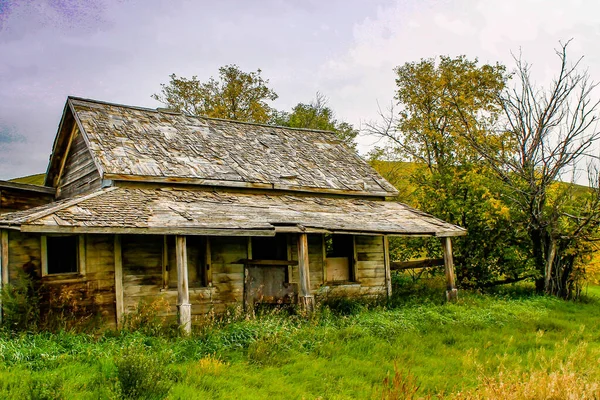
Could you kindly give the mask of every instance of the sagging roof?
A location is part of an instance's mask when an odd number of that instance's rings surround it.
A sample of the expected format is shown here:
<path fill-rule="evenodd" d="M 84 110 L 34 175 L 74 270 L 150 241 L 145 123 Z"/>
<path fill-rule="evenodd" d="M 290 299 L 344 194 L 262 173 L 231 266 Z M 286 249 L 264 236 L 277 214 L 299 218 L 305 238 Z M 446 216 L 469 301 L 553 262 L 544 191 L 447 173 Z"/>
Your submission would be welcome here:
<path fill-rule="evenodd" d="M 205 185 L 262 188 L 284 190 L 313 191 L 359 195 L 392 196 L 397 194 L 396 189 L 331 132 L 288 128 L 216 119 L 114 104 L 79 98 L 69 97 L 62 121 L 71 121 L 71 112 L 83 135 L 102 178 L 106 180 L 136 180 L 141 181 L 190 183 Z M 57 137 L 49 169 L 50 179 L 53 173 L 52 168 L 60 154 L 57 145 L 67 140 Z"/>
<path fill-rule="evenodd" d="M 37 185 L 17 182 L 2 180 L 0 180 L 0 189 L 10 189 L 22 191 L 27 192 L 39 193 L 55 195 L 57 189 L 50 187 Z"/>
<path fill-rule="evenodd" d="M 13 227 L 22 231 L 37 232 L 125 233 L 154 234 L 243 235 L 273 235 L 277 232 L 333 232 L 342 233 L 444 236 L 457 236 L 467 234 L 463 228 L 450 224 L 398 202 L 341 197 L 331 197 L 303 195 L 261 194 L 169 188 L 111 187 L 90 194 L 78 196 L 26 211 L 8 214 L 0 217 L 0 227 Z"/>

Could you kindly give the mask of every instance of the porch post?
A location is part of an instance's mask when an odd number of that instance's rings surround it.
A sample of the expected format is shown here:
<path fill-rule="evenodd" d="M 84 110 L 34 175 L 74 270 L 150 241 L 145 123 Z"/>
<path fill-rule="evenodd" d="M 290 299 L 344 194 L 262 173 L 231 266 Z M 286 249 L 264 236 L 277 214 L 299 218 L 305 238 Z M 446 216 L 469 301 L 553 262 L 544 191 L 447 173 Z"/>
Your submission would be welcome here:
<path fill-rule="evenodd" d="M 457 299 L 457 290 L 455 284 L 455 274 L 453 261 L 452 246 L 451 239 L 452 238 L 448 237 L 441 238 L 442 245 L 446 279 L 447 283 L 446 297 L 448 302 L 455 302 Z"/>
<path fill-rule="evenodd" d="M 313 311 L 314 307 L 314 296 L 311 294 L 310 283 L 309 260 L 307 234 L 301 232 L 298 236 L 298 259 L 300 288 L 299 299 L 300 305 L 309 313 Z"/>
<path fill-rule="evenodd" d="M 384 259 L 385 277 L 386 293 L 388 300 L 392 295 L 391 272 L 390 258 L 389 245 L 389 240 L 388 236 L 383 236 L 384 252 Z"/>
<path fill-rule="evenodd" d="M 1 249 L 0 264 L 0 288 L 4 288 L 4 287 L 9 281 L 9 267 L 8 230 L 0 230 L 0 245 Z M 0 298 L 0 323 L 3 319 L 3 307 Z"/>
<path fill-rule="evenodd" d="M 188 273 L 187 260 L 186 237 L 178 235 L 176 238 L 176 256 L 177 270 L 178 292 L 178 300 L 177 304 L 178 310 L 178 322 L 184 333 L 187 334 L 191 333 L 191 305 L 189 301 Z"/>
<path fill-rule="evenodd" d="M 114 235 L 114 259 L 115 275 L 114 273 L 115 281 L 115 295 L 116 317 L 117 327 L 120 327 L 122 323 L 122 317 L 124 313 L 124 304 L 123 281 L 122 249 L 121 236 L 117 234 L 118 235 Z"/>
<path fill-rule="evenodd" d="M 1 277 L 2 285 L 9 284 L 9 243 L 8 230 L 1 230 L 1 246 L 2 250 L 1 263 Z"/>

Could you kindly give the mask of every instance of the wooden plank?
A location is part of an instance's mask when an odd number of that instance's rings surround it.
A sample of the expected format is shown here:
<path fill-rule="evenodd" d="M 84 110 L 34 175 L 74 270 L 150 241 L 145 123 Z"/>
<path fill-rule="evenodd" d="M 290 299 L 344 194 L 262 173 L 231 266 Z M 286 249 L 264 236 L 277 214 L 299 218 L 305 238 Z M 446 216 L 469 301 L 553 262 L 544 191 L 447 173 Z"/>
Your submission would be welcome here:
<path fill-rule="evenodd" d="M 323 277 L 322 282 L 324 285 L 327 281 L 328 274 L 327 265 L 326 258 L 327 260 L 327 252 L 325 240 L 325 236 L 323 233 L 322 238 L 322 263 Z"/>
<path fill-rule="evenodd" d="M 47 242 L 47 236 L 43 234 L 40 238 L 41 252 L 42 277 L 48 275 L 48 263 Z"/>
<path fill-rule="evenodd" d="M 358 269 L 357 271 L 358 265 L 357 261 L 358 259 L 357 252 L 357 248 L 356 241 L 357 243 L 356 235 L 352 235 L 352 252 L 351 269 L 352 273 L 350 279 L 354 281 L 357 281 L 358 275 Z"/>
<path fill-rule="evenodd" d="M 298 236 L 298 264 L 300 289 L 299 298 L 301 306 L 309 313 L 314 310 L 314 297 L 311 293 L 310 281 L 309 260 L 307 233 L 300 233 Z"/>
<path fill-rule="evenodd" d="M 55 179 L 56 186 L 60 186 L 60 183 L 62 176 L 69 154 L 70 149 L 73 141 L 74 136 L 77 134 L 78 129 L 77 124 L 73 124 L 67 143 L 63 156 L 62 160 L 60 164 L 58 173 Z"/>
<path fill-rule="evenodd" d="M 292 260 L 287 261 L 285 260 L 264 260 L 244 259 L 239 259 L 236 263 L 242 264 L 246 264 L 256 266 L 264 265 L 267 266 L 291 266 L 298 265 L 298 261 Z"/>
<path fill-rule="evenodd" d="M 275 229 L 237 229 L 233 228 L 229 229 L 211 228 L 184 228 L 180 227 L 166 228 L 159 227 L 157 228 L 143 226 L 134 228 L 116 227 L 67 226 L 37 225 L 21 225 L 21 232 L 42 233 L 82 233 L 105 234 L 137 234 L 160 235 L 194 235 L 217 236 L 275 236 Z"/>
<path fill-rule="evenodd" d="M 169 286 L 169 270 L 168 265 L 169 261 L 168 252 L 168 239 L 167 235 L 164 235 L 163 238 L 162 261 L 162 285 L 163 289 L 167 289 Z"/>
<path fill-rule="evenodd" d="M 411 261 L 397 262 L 390 262 L 390 270 L 407 270 L 414 269 L 427 268 L 439 266 L 444 266 L 444 258 L 440 258 L 438 259 L 428 259 Z"/>
<path fill-rule="evenodd" d="M 87 271 L 87 267 L 86 244 L 85 235 L 78 235 L 78 260 L 79 272 L 81 275 L 85 275 Z"/>
<path fill-rule="evenodd" d="M 177 235 L 175 239 L 176 241 L 176 251 L 178 286 L 178 298 L 177 302 L 178 310 L 178 323 L 184 333 L 187 334 L 191 334 L 191 305 L 189 301 L 188 268 L 187 255 L 186 236 Z"/>
<path fill-rule="evenodd" d="M 392 294 L 392 287 L 391 276 L 390 261 L 389 238 L 386 236 L 383 237 L 384 255 L 385 281 L 386 287 L 386 293 L 388 298 L 390 298 Z"/>
<path fill-rule="evenodd" d="M 328 257 L 326 260 L 327 267 L 326 268 L 329 275 L 326 277 L 328 282 L 344 281 L 345 282 L 356 281 L 358 277 L 352 277 L 351 269 L 349 263 L 352 261 L 347 257 Z"/>
<path fill-rule="evenodd" d="M 445 272 L 447 284 L 446 296 L 448 301 L 453 302 L 457 300 L 457 290 L 455 286 L 455 274 L 453 260 L 451 237 L 445 237 L 441 239 L 442 243 L 443 252 L 444 258 Z"/>
<path fill-rule="evenodd" d="M 8 188 L 9 189 L 13 189 L 21 191 L 36 192 L 53 195 L 56 193 L 56 189 L 52 187 L 29 184 L 0 180 L 0 188 L 4 189 Z"/>
<path fill-rule="evenodd" d="M 213 269 L 212 265 L 211 242 L 211 238 L 206 236 L 205 241 L 206 245 L 205 250 L 205 281 L 207 286 L 210 287 L 212 286 L 212 282 L 213 278 L 212 279 Z"/>
<path fill-rule="evenodd" d="M 292 235 L 290 234 L 286 234 L 287 248 L 287 260 L 289 261 L 293 261 L 292 252 Z M 293 264 L 289 264 L 287 268 L 286 277 L 286 282 L 288 283 L 292 283 L 293 279 L 292 280 L 293 268 Z"/>
<path fill-rule="evenodd" d="M 123 277 L 122 253 L 121 240 L 121 235 L 114 235 L 114 260 L 115 276 L 115 300 L 116 322 L 118 327 L 120 327 L 122 322 L 122 317 L 124 313 Z"/>
<path fill-rule="evenodd" d="M 1 230 L 0 235 L 1 256 L 0 263 L 0 275 L 1 277 L 0 288 L 4 288 L 4 285 L 8 284 L 9 268 L 9 252 L 8 245 L 9 247 L 8 239 L 8 231 L 4 230 Z M 3 308 L 2 309 L 1 296 L 0 298 L 0 322 L 2 322 Z"/>
<path fill-rule="evenodd" d="M 250 260 L 253 258 L 252 245 L 252 238 L 249 236 L 247 239 L 247 259 Z"/>

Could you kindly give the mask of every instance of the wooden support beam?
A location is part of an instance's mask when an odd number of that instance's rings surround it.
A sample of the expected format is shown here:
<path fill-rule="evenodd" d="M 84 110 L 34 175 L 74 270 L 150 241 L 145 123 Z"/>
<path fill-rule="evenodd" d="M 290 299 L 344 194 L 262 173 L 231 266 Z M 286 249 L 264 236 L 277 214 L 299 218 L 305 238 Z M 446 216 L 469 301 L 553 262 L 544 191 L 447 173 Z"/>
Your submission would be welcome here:
<path fill-rule="evenodd" d="M 169 285 L 169 281 L 168 248 L 168 236 L 163 234 L 162 262 L 162 289 L 168 289 Z"/>
<path fill-rule="evenodd" d="M 187 253 L 186 236 L 177 235 L 175 239 L 176 241 L 177 278 L 178 284 L 178 299 L 177 303 L 178 311 L 178 323 L 184 334 L 191 334 L 191 305 L 189 302 L 188 267 L 187 258 Z"/>
<path fill-rule="evenodd" d="M 212 263 L 211 244 L 210 237 L 206 237 L 205 240 L 206 240 L 205 245 L 205 280 L 206 286 L 211 287 L 212 285 Z"/>
<path fill-rule="evenodd" d="M 351 263 L 350 268 L 351 276 L 349 277 L 352 282 L 358 282 L 358 256 L 356 242 L 356 236 L 352 234 L 352 252 L 353 250 L 352 259 L 348 261 L 352 262 Z"/>
<path fill-rule="evenodd" d="M 121 237 L 120 235 L 114 235 L 114 259 L 115 275 L 114 273 L 115 281 L 115 297 L 116 317 L 117 327 L 121 327 L 124 310 L 123 278 L 122 254 Z"/>
<path fill-rule="evenodd" d="M 62 159 L 60 163 L 59 172 L 55 178 L 55 187 L 58 187 L 60 185 L 60 181 L 62 177 L 63 173 L 73 140 L 74 136 L 78 133 L 78 127 L 76 122 L 74 122 L 70 134 L 64 154 L 62 155 Z"/>
<path fill-rule="evenodd" d="M 9 281 L 9 252 L 8 245 L 9 247 L 8 234 L 8 230 L 0 230 L 0 244 L 1 248 L 0 253 L 0 275 L 1 279 L 0 288 L 3 288 Z M 3 310 L 1 301 L 0 297 L 0 322 L 2 322 L 3 314 Z"/>
<path fill-rule="evenodd" d="M 78 245 L 78 271 L 80 275 L 86 275 L 87 269 L 86 245 L 86 238 L 84 234 L 78 236 L 78 241 L 77 239 Z"/>
<path fill-rule="evenodd" d="M 384 255 L 385 281 L 386 289 L 386 294 L 389 299 L 392 294 L 391 274 L 390 263 L 389 240 L 390 239 L 386 236 L 383 237 Z"/>
<path fill-rule="evenodd" d="M 311 313 L 314 309 L 314 297 L 311 293 L 310 282 L 309 259 L 307 233 L 300 233 L 298 236 L 298 265 L 300 286 L 299 301 L 300 304 L 307 312 Z"/>
<path fill-rule="evenodd" d="M 41 258 L 41 265 L 42 277 L 48 275 L 48 262 L 47 241 L 47 236 L 43 234 L 40 238 Z"/>
<path fill-rule="evenodd" d="M 322 240 L 322 263 L 323 277 L 322 284 L 324 285 L 328 282 L 327 275 L 327 251 L 325 238 L 325 234 L 321 234 Z"/>
<path fill-rule="evenodd" d="M 390 270 L 406 270 L 428 268 L 446 265 L 443 258 L 438 259 L 425 259 L 421 260 L 409 261 L 398 262 L 394 261 L 390 262 Z"/>
<path fill-rule="evenodd" d="M 451 237 L 445 237 L 441 239 L 443 251 L 444 262 L 447 285 L 446 295 L 447 301 L 454 302 L 457 300 L 457 290 L 455 284 L 455 274 L 453 261 L 452 246 Z"/>
<path fill-rule="evenodd" d="M 287 256 L 287 260 L 290 261 L 293 259 L 292 250 L 292 235 L 290 234 L 286 234 L 286 244 Z M 293 266 L 294 265 L 290 264 L 287 266 L 286 277 L 286 283 L 292 283 L 293 281 Z"/>

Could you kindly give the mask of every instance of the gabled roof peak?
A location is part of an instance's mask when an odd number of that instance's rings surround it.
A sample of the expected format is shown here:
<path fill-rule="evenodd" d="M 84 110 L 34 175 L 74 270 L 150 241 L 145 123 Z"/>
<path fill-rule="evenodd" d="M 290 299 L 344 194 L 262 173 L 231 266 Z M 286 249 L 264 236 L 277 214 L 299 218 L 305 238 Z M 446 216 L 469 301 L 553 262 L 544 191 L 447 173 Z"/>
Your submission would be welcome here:
<path fill-rule="evenodd" d="M 232 187 L 266 188 L 291 191 L 333 193 L 347 195 L 388 197 L 397 195 L 396 189 L 382 177 L 332 132 L 306 129 L 282 127 L 190 115 L 69 96 L 48 169 L 48 183 L 58 174 L 61 155 L 68 147 L 69 138 L 76 129 L 80 132 L 102 179 L 125 180 Z"/>

